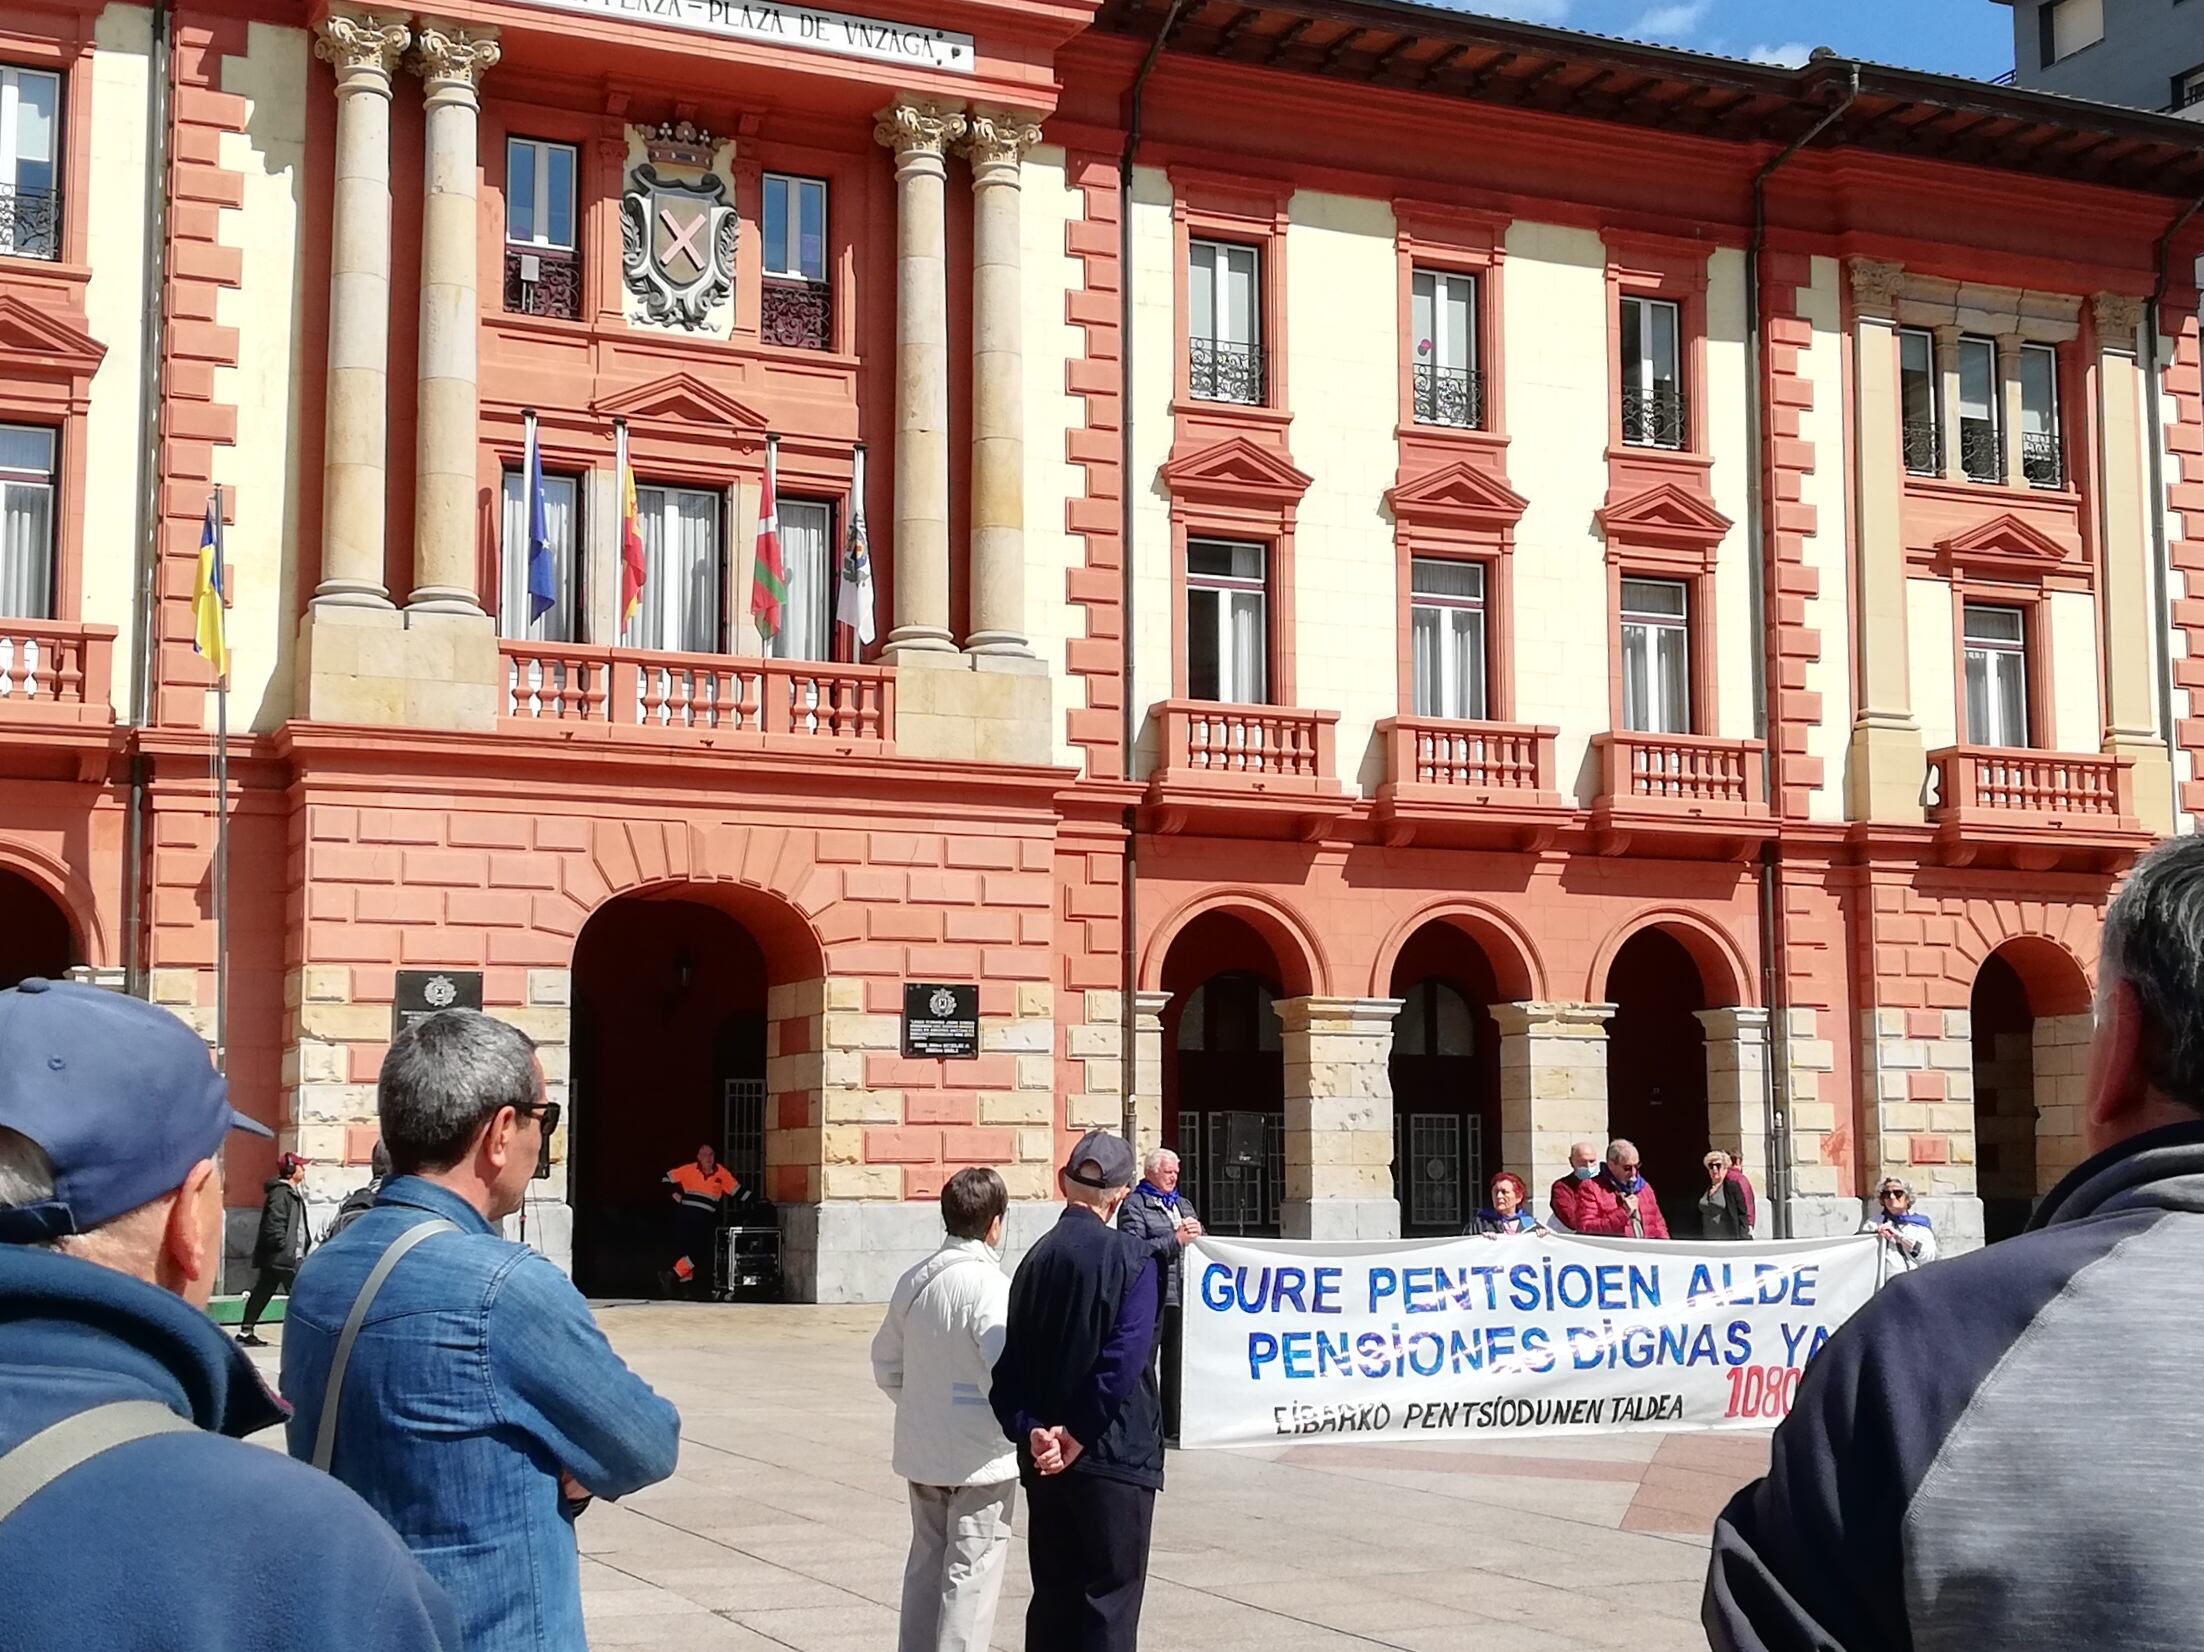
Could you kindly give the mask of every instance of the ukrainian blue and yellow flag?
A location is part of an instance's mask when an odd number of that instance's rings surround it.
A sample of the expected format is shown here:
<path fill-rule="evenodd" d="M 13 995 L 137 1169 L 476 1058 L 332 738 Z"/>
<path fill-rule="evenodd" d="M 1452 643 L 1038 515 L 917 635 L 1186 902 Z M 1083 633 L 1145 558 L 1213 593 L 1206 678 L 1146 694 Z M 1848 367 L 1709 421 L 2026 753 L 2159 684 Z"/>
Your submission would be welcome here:
<path fill-rule="evenodd" d="M 228 669 L 228 651 L 226 641 L 226 577 L 222 550 L 221 497 L 218 491 L 209 498 L 200 548 L 193 600 L 195 652 L 208 660 L 218 681 L 226 681 Z"/>

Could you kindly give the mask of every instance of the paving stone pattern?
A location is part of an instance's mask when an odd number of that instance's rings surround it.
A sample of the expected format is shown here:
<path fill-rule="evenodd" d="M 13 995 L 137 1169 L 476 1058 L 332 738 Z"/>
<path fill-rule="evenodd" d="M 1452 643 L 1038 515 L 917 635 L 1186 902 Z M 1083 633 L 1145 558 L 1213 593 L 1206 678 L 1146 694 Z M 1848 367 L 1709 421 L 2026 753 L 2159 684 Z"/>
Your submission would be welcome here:
<path fill-rule="evenodd" d="M 1255 1453 L 1173 1453 L 1157 1519 L 1142 1643 L 1210 1652 L 1346 1652 L 1360 1648 L 1453 1652 L 1562 1636 L 1572 1648 L 1632 1647 L 1647 1652 L 1704 1647 L 1697 1619 L 1710 1519 L 1735 1488 L 1766 1465 L 1765 1434 L 1710 1437 L 1644 1435 L 1497 1444 L 1305 1445 Z M 651 1306 L 606 1306 L 599 1317 L 617 1349 L 682 1409 L 685 1441 L 674 1480 L 582 1518 L 585 1603 L 591 1646 L 677 1652 L 791 1648 L 806 1652 L 885 1652 L 893 1647 L 908 1507 L 888 1464 L 892 1409 L 871 1383 L 866 1353 L 878 1308 Z M 1013 1554 L 994 1646 L 1021 1649 L 1028 1576 L 1021 1532 Z"/>

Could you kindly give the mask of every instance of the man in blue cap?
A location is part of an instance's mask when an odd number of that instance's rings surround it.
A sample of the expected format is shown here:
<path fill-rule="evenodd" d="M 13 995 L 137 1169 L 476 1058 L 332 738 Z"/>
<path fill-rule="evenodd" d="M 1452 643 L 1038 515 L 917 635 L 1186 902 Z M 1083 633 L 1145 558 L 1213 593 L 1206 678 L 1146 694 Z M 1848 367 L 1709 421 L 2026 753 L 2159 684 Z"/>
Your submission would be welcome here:
<path fill-rule="evenodd" d="M 223 1250 L 222 1145 L 232 1129 L 271 1134 L 234 1111 L 202 1041 L 166 1010 L 90 987 L 32 979 L 0 995 L 0 1652 L 78 1646 L 121 1652 L 369 1648 L 427 1652 L 459 1646 L 455 1617 L 442 1593 L 370 1507 L 335 1481 L 241 1437 L 282 1421 L 282 1411 L 245 1355 L 205 1315 Z"/>
<path fill-rule="evenodd" d="M 1136 1647 L 1156 1494 L 1163 1482 L 1162 1416 L 1153 1357 L 1161 1295 L 1158 1257 L 1152 1245 L 1110 1225 L 1137 1176 L 1132 1148 L 1120 1137 L 1093 1130 L 1076 1143 L 1057 1178 L 1067 1204 L 1057 1223 L 1028 1253 L 1012 1280 L 1005 1344 L 994 1368 L 990 1399 L 998 1421 L 1017 1449 L 1029 1510 L 1028 1551 L 1033 1587 L 1026 1627 L 1027 1652 L 1131 1652 Z"/>

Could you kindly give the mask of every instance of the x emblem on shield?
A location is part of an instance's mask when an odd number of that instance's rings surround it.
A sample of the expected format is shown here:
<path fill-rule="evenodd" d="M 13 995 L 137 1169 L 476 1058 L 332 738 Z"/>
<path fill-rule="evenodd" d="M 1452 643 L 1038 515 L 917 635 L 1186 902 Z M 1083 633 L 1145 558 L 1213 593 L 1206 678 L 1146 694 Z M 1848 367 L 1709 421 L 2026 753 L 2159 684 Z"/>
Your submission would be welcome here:
<path fill-rule="evenodd" d="M 679 213 L 676 205 L 660 197 L 658 204 L 658 261 L 667 275 L 684 284 L 704 274 L 709 262 L 700 241 L 712 215 L 708 206 L 698 203 L 686 214 Z"/>

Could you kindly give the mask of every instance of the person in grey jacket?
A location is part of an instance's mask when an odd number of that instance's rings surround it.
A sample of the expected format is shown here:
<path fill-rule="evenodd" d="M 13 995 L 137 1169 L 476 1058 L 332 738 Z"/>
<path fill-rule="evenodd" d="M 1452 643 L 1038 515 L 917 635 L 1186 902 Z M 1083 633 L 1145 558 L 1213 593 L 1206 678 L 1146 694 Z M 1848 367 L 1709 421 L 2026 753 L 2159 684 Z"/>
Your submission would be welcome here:
<path fill-rule="evenodd" d="M 2193 1311 L 2204 1266 L 2204 837 L 2164 844 L 2132 872 L 2104 923 L 2083 1125 L 2092 1155 L 2047 1195 L 2022 1236 L 1893 1279 L 1811 1359 L 1792 1412 L 1773 1437 L 1769 1475 L 1738 1493 L 1717 1521 L 1701 1618 L 1715 1652 L 1808 1649 L 2020 1652 L 2103 1642 L 2167 1649 L 2204 1648 L 2194 1580 L 2195 1535 L 2204 1529 L 2204 1478 L 2178 1442 L 2193 1437 L 2204 1325 Z"/>
<path fill-rule="evenodd" d="M 1142 1241 L 1159 1263 L 1162 1283 L 1162 1332 L 1157 1348 L 1165 1439 L 1175 1445 L 1179 1436 L 1180 1398 L 1182 1247 L 1184 1238 L 1198 1237 L 1203 1231 L 1191 1200 L 1180 1191 L 1180 1162 L 1177 1154 L 1166 1147 L 1151 1150 L 1143 1159 L 1143 1178 L 1123 1205 L 1118 1220 L 1119 1229 Z"/>

